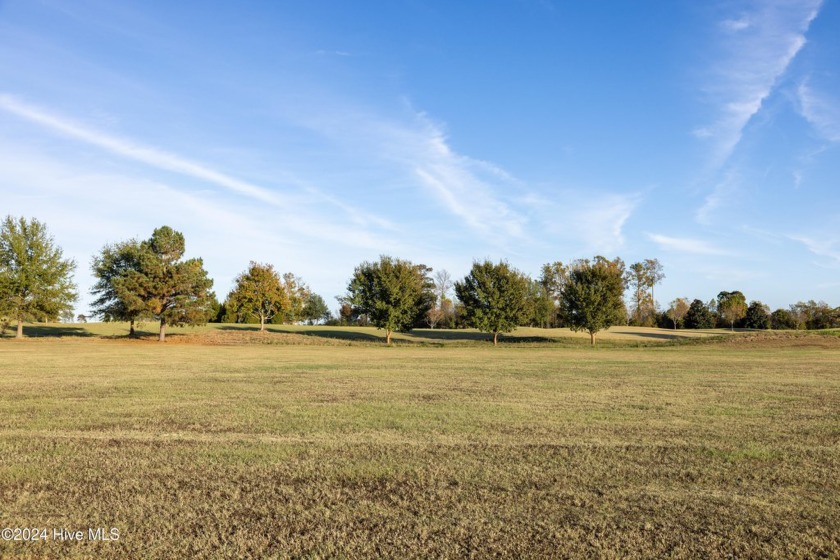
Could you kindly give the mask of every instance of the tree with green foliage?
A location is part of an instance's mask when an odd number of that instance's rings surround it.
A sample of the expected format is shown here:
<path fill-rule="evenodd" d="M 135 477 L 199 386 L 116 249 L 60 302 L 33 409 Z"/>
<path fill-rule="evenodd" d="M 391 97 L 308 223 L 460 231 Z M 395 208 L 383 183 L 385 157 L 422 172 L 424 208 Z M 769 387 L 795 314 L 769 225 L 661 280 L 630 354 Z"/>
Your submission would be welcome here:
<path fill-rule="evenodd" d="M 474 262 L 470 273 L 461 281 L 455 283 L 456 296 L 463 305 L 466 323 L 479 331 L 493 334 L 493 344 L 497 346 L 499 333 L 511 332 L 521 323 L 526 309 L 526 298 L 528 291 L 528 279 L 518 271 L 510 267 L 506 261 L 500 261 L 497 265 L 486 259 L 484 262 Z"/>
<path fill-rule="evenodd" d="M 731 330 L 734 330 L 734 324 L 741 319 L 745 317 L 747 310 L 747 305 L 745 296 L 739 291 L 727 292 L 722 290 L 717 297 L 717 309 L 719 317 L 724 323 L 728 323 Z"/>
<path fill-rule="evenodd" d="M 416 324 L 421 324 L 434 299 L 434 285 L 429 275 L 431 269 L 424 265 L 383 255 L 378 262 L 364 262 L 356 268 L 347 288 L 347 294 L 341 301 L 352 306 L 353 314 L 357 316 L 366 316 L 369 321 L 378 328 L 385 330 L 385 341 L 389 346 L 393 331 L 407 332 Z"/>
<path fill-rule="evenodd" d="M 208 278 L 200 258 L 181 260 L 185 251 L 184 235 L 167 226 L 155 229 L 150 239 L 142 242 L 138 268 L 127 270 L 112 282 L 128 308 L 141 310 L 141 315 L 148 315 L 160 321 L 159 341 L 164 342 L 167 325 L 177 326 L 205 324 L 209 318 L 213 280 Z"/>
<path fill-rule="evenodd" d="M 781 330 L 796 329 L 796 322 L 789 310 L 783 309 L 777 309 L 770 314 L 770 327 L 774 330 Z"/>
<path fill-rule="evenodd" d="M 550 297 L 553 303 L 552 317 L 549 325 L 555 327 L 561 326 L 562 320 L 560 312 L 560 304 L 562 296 L 562 290 L 568 278 L 568 268 L 560 261 L 556 261 L 552 263 L 547 263 L 542 266 L 539 282 Z"/>
<path fill-rule="evenodd" d="M 706 304 L 698 299 L 694 299 L 690 305 L 684 319 L 684 324 L 687 329 L 710 329 L 715 327 L 715 316 Z"/>
<path fill-rule="evenodd" d="M 434 273 L 434 301 L 432 307 L 427 311 L 425 319 L 427 324 L 433 329 L 438 325 L 445 322 L 450 318 L 452 311 L 451 300 L 447 297 L 453 285 L 450 273 L 443 268 Z"/>
<path fill-rule="evenodd" d="M 304 318 L 304 309 L 308 301 L 311 294 L 311 290 L 302 278 L 291 272 L 287 272 L 282 275 L 282 285 L 287 297 L 288 304 L 283 311 L 275 316 L 272 322 L 276 324 L 294 324 L 306 319 Z"/>
<path fill-rule="evenodd" d="M 260 332 L 264 332 L 266 322 L 271 321 L 276 315 L 284 312 L 289 306 L 289 298 L 278 274 L 271 264 L 262 264 L 251 261 L 248 269 L 236 277 L 234 287 L 227 296 L 226 307 L 241 317 L 255 316 L 259 318 Z"/>
<path fill-rule="evenodd" d="M 308 324 L 312 325 L 320 321 L 329 321 L 331 317 L 331 314 L 329 309 L 323 298 L 319 295 L 314 293 L 310 293 L 304 306 L 302 313 L 302 319 L 308 322 Z"/>
<path fill-rule="evenodd" d="M 647 285 L 650 291 L 650 298 L 653 304 L 654 310 L 655 310 L 657 306 L 655 298 L 655 286 L 661 282 L 665 277 L 663 265 L 655 258 L 653 259 L 645 259 L 644 266 L 646 271 Z"/>
<path fill-rule="evenodd" d="M 757 329 L 765 330 L 770 328 L 770 314 L 769 307 L 759 301 L 751 301 L 747 309 L 744 319 L 744 328 Z"/>
<path fill-rule="evenodd" d="M 631 324 L 638 326 L 652 326 L 656 323 L 657 306 L 654 295 L 655 285 L 661 282 L 665 277 L 661 263 L 656 259 L 645 259 L 644 261 L 631 264 L 625 274 L 625 280 L 631 291 Z"/>
<path fill-rule="evenodd" d="M 655 313 L 653 306 L 653 302 L 649 294 L 648 287 L 649 281 L 647 269 L 644 262 L 637 262 L 628 266 L 625 276 L 625 281 L 629 288 L 631 293 L 630 320 L 630 324 L 636 326 L 651 326 L 653 322 Z"/>
<path fill-rule="evenodd" d="M 576 261 L 570 268 L 568 279 L 562 292 L 563 311 L 571 329 L 575 331 L 585 331 L 589 333 L 591 346 L 595 346 L 595 334 L 617 324 L 622 324 L 626 319 L 626 310 L 624 306 L 623 296 L 625 288 L 625 269 L 623 261 L 619 257 L 612 261 L 598 255 L 592 262 L 586 259 Z"/>
<path fill-rule="evenodd" d="M 0 226 L 0 315 L 17 323 L 17 338 L 23 338 L 23 322 L 30 320 L 56 320 L 64 310 L 70 309 L 77 298 L 76 288 L 72 280 L 75 264 L 72 259 L 64 259 L 62 249 L 56 246 L 45 225 L 34 218 L 29 221 L 22 217 L 17 219 L 7 215 Z"/>
<path fill-rule="evenodd" d="M 813 300 L 805 302 L 800 301 L 795 304 L 790 306 L 792 313 L 798 324 L 797 328 L 802 328 L 810 330 L 816 330 L 840 327 L 840 313 L 824 301 L 817 302 Z"/>
<path fill-rule="evenodd" d="M 536 280 L 528 279 L 528 289 L 526 297 L 526 306 L 524 320 L 525 324 L 535 327 L 548 328 L 552 325 L 556 312 L 556 305 L 553 298 L 542 282 Z"/>
<path fill-rule="evenodd" d="M 95 298 L 91 305 L 92 313 L 107 322 L 114 321 L 129 321 L 129 336 L 135 336 L 135 322 L 139 320 L 145 308 L 141 301 L 135 298 L 128 297 L 118 289 L 120 283 L 115 281 L 131 270 L 139 271 L 142 249 L 142 242 L 132 239 L 118 243 L 105 245 L 98 255 L 93 257 L 91 267 L 96 281 L 91 289 L 91 293 Z M 137 307 L 130 307 L 129 300 Z"/>
<path fill-rule="evenodd" d="M 671 302 L 671 303 L 667 313 L 668 318 L 672 321 L 674 330 L 677 330 L 679 324 L 681 324 L 689 309 L 690 304 L 686 298 L 677 298 Z"/>

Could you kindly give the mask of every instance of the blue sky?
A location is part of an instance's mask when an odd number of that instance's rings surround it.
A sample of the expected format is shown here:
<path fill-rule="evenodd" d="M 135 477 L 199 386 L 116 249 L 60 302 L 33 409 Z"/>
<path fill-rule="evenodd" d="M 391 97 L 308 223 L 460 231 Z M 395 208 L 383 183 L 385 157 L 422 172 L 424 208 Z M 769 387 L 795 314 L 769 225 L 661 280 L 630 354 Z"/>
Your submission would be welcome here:
<path fill-rule="evenodd" d="M 722 290 L 739 290 L 776 308 L 809 298 L 840 304 L 840 0 L 752 1 L 561 2 L 556 0 L 430 1 L 117 2 L 93 0 L 0 0 L 0 213 L 39 218 L 78 265 L 76 279 L 83 294 L 77 312 L 87 311 L 90 259 L 105 243 L 149 236 L 154 228 L 166 224 L 186 234 L 188 256 L 202 256 L 221 299 L 251 259 L 300 275 L 334 307 L 356 265 L 386 253 L 464 276 L 474 259 L 502 259 L 536 277 L 542 263 L 601 255 L 632 261 L 656 257 L 664 264 L 666 277 L 655 293 L 661 305 L 678 296 L 709 300 Z"/>

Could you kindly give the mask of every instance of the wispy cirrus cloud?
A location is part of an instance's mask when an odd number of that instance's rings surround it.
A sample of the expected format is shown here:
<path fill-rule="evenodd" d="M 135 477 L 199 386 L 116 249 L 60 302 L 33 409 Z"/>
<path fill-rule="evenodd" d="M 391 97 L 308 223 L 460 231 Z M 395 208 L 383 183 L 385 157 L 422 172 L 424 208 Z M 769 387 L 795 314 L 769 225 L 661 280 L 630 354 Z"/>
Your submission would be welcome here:
<path fill-rule="evenodd" d="M 205 163 L 195 161 L 177 154 L 130 139 L 106 133 L 43 108 L 27 103 L 12 95 L 0 93 L 0 109 L 54 132 L 97 147 L 105 151 L 154 168 L 175 173 L 207 183 L 259 202 L 283 209 L 301 206 L 301 197 L 279 192 L 238 178 L 215 169 Z M 392 230 L 396 227 L 393 223 L 374 214 L 363 211 L 305 182 L 285 174 L 286 181 L 313 200 L 326 203 L 341 210 L 343 215 L 351 219 L 354 224 Z M 324 223 L 323 231 L 336 228 L 330 220 Z M 337 238 L 352 239 L 359 237 L 357 232 L 349 236 L 338 234 Z"/>
<path fill-rule="evenodd" d="M 828 237 L 816 238 L 805 235 L 795 234 L 786 236 L 792 240 L 802 244 L 812 253 L 819 256 L 828 258 L 833 261 L 835 265 L 840 265 L 840 239 Z"/>
<path fill-rule="evenodd" d="M 594 192 L 590 189 L 552 189 L 552 196 L 533 193 L 522 199 L 521 203 L 538 222 L 544 233 L 544 241 L 553 246 L 559 241 L 574 242 L 578 250 L 609 255 L 621 249 L 625 243 L 624 230 L 627 222 L 644 198 L 640 193 L 626 193 Z"/>
<path fill-rule="evenodd" d="M 697 222 L 703 225 L 710 225 L 713 221 L 714 214 L 721 208 L 727 204 L 735 196 L 739 189 L 741 180 L 739 174 L 734 170 L 730 169 L 715 185 L 710 193 L 706 197 L 703 204 L 698 208 L 695 214 L 695 218 Z"/>
<path fill-rule="evenodd" d="M 13 96 L 6 94 L 0 94 L 0 109 L 64 135 L 93 145 L 110 152 L 156 168 L 182 174 L 197 179 L 205 181 L 257 200 L 279 206 L 284 203 L 284 198 L 274 192 L 215 170 L 208 166 L 166 151 L 102 132 L 24 102 Z"/>
<path fill-rule="evenodd" d="M 495 244 L 504 244 L 512 238 L 521 240 L 527 236 L 527 218 L 517 207 L 519 198 L 525 194 L 523 185 L 499 166 L 464 155 L 452 148 L 444 125 L 406 103 L 398 117 L 387 117 L 334 99 L 320 100 L 317 107 L 299 106 L 294 113 L 282 113 L 283 117 L 340 146 L 342 151 L 373 167 L 388 169 L 394 179 L 422 192 L 458 221 L 452 223 L 453 228 L 463 226 Z"/>
<path fill-rule="evenodd" d="M 727 19 L 720 23 L 721 34 L 719 38 L 724 54 L 713 69 L 711 82 L 705 89 L 717 110 L 718 116 L 712 123 L 698 127 L 694 132 L 696 136 L 712 144 L 712 166 L 719 167 L 725 163 L 741 140 L 745 126 L 760 110 L 765 99 L 769 96 L 796 56 L 806 43 L 806 34 L 811 23 L 818 14 L 823 0 L 806 0 L 794 2 L 783 0 L 774 0 L 761 3 L 753 10 L 736 18 Z"/>
<path fill-rule="evenodd" d="M 648 233 L 647 237 L 658 245 L 664 250 L 699 255 L 732 255 L 732 252 L 721 248 L 703 240 L 691 238 L 674 237 L 658 234 Z"/>
<path fill-rule="evenodd" d="M 816 91 L 810 84 L 807 79 L 798 86 L 797 91 L 798 106 L 800 113 L 814 128 L 822 137 L 831 142 L 840 142 L 840 99 L 836 99 L 824 93 Z"/>

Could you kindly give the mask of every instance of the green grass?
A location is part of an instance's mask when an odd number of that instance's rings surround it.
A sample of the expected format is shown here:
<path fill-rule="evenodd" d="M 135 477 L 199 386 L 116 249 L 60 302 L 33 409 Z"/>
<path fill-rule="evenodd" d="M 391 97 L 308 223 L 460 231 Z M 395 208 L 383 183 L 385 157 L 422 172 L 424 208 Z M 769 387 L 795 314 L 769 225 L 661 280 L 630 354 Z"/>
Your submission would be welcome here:
<path fill-rule="evenodd" d="M 470 339 L 405 341 L 392 347 L 347 336 L 306 335 L 303 327 L 265 335 L 186 330 L 169 345 L 114 337 L 113 325 L 88 325 L 83 336 L 0 340 L 0 527 L 119 528 L 117 542 L 0 542 L 0 558 L 416 557 L 697 557 L 812 558 L 840 556 L 840 348 L 837 337 L 733 338 L 706 344 L 632 346 L 640 340 L 617 339 L 596 349 L 556 341 L 508 343 L 497 348 Z"/>

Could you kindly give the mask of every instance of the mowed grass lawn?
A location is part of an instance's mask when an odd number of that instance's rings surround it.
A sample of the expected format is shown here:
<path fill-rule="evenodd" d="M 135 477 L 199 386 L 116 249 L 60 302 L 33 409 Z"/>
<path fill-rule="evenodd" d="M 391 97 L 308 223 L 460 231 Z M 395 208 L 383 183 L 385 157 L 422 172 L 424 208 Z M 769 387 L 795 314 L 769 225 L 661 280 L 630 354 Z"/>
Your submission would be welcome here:
<path fill-rule="evenodd" d="M 821 336 L 776 340 L 640 347 L 533 344 L 398 345 L 303 343 L 282 334 L 254 335 L 249 338 L 168 343 L 80 337 L 0 340 L 0 527 L 48 528 L 49 539 L 35 542 L 0 540 L 0 558 L 141 558 L 608 557 L 809 558 L 840 557 L 840 338 Z M 118 541 L 63 541 L 53 538 L 53 529 L 82 530 L 99 527 L 119 530 Z"/>

